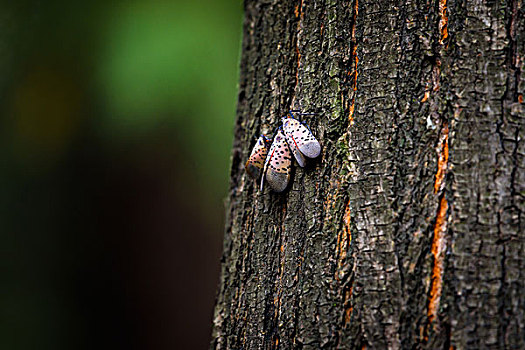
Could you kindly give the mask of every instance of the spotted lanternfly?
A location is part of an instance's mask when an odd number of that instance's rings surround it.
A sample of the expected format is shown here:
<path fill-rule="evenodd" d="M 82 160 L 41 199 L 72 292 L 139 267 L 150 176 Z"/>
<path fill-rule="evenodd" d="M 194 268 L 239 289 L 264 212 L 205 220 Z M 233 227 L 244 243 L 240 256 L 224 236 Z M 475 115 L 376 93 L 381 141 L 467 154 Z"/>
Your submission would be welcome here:
<path fill-rule="evenodd" d="M 290 180 L 292 159 L 291 152 L 281 128 L 279 128 L 271 146 L 267 157 L 264 166 L 260 189 L 263 190 L 264 179 L 266 180 L 274 192 L 281 192 L 285 190 Z"/>
<path fill-rule="evenodd" d="M 258 178 L 264 166 L 264 164 L 268 151 L 271 140 L 267 139 L 265 135 L 261 135 L 258 139 L 245 165 L 245 169 L 248 175 L 254 180 Z"/>
<path fill-rule="evenodd" d="M 320 144 L 308 128 L 303 124 L 294 118 L 292 113 L 290 112 L 291 117 L 282 118 L 283 130 L 288 144 L 298 163 L 303 168 L 305 164 L 305 156 L 309 158 L 315 158 L 320 155 L 321 148 Z"/>

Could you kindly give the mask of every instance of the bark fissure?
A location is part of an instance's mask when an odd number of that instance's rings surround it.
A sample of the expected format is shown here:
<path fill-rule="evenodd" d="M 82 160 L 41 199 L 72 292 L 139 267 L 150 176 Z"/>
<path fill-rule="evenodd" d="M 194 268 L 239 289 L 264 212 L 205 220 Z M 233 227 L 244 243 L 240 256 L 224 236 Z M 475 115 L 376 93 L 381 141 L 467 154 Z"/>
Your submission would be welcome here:
<path fill-rule="evenodd" d="M 348 116 L 350 126 L 354 124 L 354 119 L 355 101 L 357 89 L 358 75 L 358 64 L 359 60 L 357 51 L 358 47 L 356 37 L 357 15 L 358 17 L 359 5 L 358 0 L 354 0 L 353 15 L 353 20 L 351 30 L 351 43 L 350 47 L 351 53 L 351 64 L 353 64 L 353 71 L 348 73 L 350 78 L 353 83 L 352 88 L 354 92 L 351 98 L 349 109 L 349 118 Z"/>
<path fill-rule="evenodd" d="M 295 8 L 295 16 L 297 19 L 297 24 L 295 44 L 295 50 L 297 58 L 296 79 L 295 87 L 294 89 L 295 93 L 293 99 L 297 94 L 297 88 L 300 84 L 300 78 L 299 74 L 300 74 L 301 63 L 300 40 L 301 30 L 301 26 L 303 18 L 303 0 L 300 0 L 300 2 Z M 297 108 L 301 109 L 301 106 L 297 106 Z M 293 101 L 292 104 L 293 106 Z M 291 108 L 294 109 L 296 108 Z"/>
<path fill-rule="evenodd" d="M 498 337 L 499 343 L 506 347 L 507 343 L 506 338 L 506 330 L 508 326 L 507 316 L 506 311 L 505 292 L 506 288 L 506 250 L 504 242 L 502 242 L 502 251 L 500 261 L 501 276 L 500 279 L 500 287 L 498 291 L 499 301 L 498 309 L 498 313 L 500 318 L 500 326 L 498 330 Z M 498 227 L 501 222 L 501 217 L 498 212 Z M 501 228 L 498 233 L 501 238 Z"/>

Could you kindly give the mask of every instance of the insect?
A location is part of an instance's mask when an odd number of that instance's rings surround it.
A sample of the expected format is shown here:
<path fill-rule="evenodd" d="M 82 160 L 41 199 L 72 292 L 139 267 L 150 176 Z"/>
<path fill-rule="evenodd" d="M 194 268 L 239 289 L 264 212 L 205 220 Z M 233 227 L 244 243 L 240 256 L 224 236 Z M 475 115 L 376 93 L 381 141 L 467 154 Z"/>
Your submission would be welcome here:
<path fill-rule="evenodd" d="M 287 144 L 286 139 L 281 128 L 279 128 L 275 136 L 264 165 L 260 189 L 263 190 L 263 186 L 265 178 L 274 192 L 281 192 L 285 190 L 290 180 L 292 167 L 292 158 L 290 149 Z"/>
<path fill-rule="evenodd" d="M 268 151 L 271 140 L 268 139 L 265 135 L 261 135 L 258 139 L 245 165 L 245 169 L 248 175 L 254 180 L 258 178 L 264 166 L 264 164 Z"/>
<path fill-rule="evenodd" d="M 318 141 L 306 126 L 294 118 L 294 116 L 290 110 L 291 117 L 286 117 L 282 118 L 283 127 L 282 127 L 288 144 L 298 163 L 303 168 L 305 164 L 305 156 L 309 158 L 315 158 L 320 155 L 321 147 Z"/>

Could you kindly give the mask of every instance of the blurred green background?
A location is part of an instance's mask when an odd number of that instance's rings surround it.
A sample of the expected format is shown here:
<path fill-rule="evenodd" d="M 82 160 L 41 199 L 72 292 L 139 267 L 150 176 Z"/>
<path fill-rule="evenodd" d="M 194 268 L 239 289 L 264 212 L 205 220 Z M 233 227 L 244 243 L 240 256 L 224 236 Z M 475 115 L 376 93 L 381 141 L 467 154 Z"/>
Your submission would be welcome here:
<path fill-rule="evenodd" d="M 214 298 L 218 281 L 230 152 L 235 110 L 242 9 L 241 0 L 171 1 L 86 1 L 21 1 L 0 2 L 0 273 L 0 349 L 206 349 L 210 338 Z"/>

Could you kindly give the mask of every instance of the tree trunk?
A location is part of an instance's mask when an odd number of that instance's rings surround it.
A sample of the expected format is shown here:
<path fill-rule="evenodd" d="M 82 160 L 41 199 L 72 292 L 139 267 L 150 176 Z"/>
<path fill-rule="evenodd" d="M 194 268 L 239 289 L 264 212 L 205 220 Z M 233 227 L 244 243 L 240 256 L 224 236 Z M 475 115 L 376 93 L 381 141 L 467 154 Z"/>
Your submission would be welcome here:
<path fill-rule="evenodd" d="M 525 107 L 523 103 L 525 48 L 525 13 L 522 0 L 476 2 L 444 0 L 434 1 L 246 1 L 238 108 L 232 159 L 231 183 L 221 276 L 214 318 L 212 349 L 358 348 L 431 349 L 525 348 L 525 255 L 524 251 L 525 171 Z M 303 118 L 324 147 L 320 159 L 305 168 L 296 168 L 290 189 L 282 194 L 263 191 L 246 174 L 243 167 L 259 133 L 272 134 L 290 108 L 317 113 Z"/>

